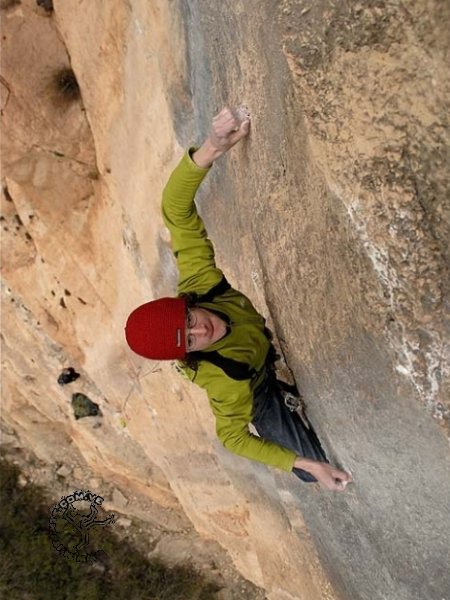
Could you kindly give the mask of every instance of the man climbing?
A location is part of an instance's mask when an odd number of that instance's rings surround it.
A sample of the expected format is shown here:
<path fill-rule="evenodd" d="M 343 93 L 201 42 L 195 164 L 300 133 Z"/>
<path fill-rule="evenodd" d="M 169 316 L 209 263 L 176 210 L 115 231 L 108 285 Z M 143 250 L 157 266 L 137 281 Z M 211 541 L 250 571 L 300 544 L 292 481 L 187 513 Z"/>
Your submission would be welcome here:
<path fill-rule="evenodd" d="M 274 352 L 264 318 L 258 314 L 249 299 L 229 285 L 221 270 L 215 264 L 214 251 L 194 202 L 196 191 L 215 160 L 248 135 L 250 128 L 250 116 L 244 107 L 234 111 L 225 107 L 213 120 L 209 136 L 199 148 L 190 148 L 172 173 L 163 193 L 162 205 L 163 219 L 171 234 L 172 246 L 179 270 L 178 297 L 164 298 L 142 304 L 129 315 L 125 330 L 127 343 L 134 352 L 149 359 L 176 359 L 179 369 L 191 380 L 206 390 L 216 421 L 216 434 L 227 449 L 237 454 L 293 473 L 306 482 L 318 481 L 329 490 L 342 491 L 352 479 L 349 474 L 330 465 L 313 430 L 305 426 L 298 414 L 286 406 L 286 385 L 276 379 L 273 366 Z M 249 423 L 253 424 L 259 435 L 250 433 Z"/>

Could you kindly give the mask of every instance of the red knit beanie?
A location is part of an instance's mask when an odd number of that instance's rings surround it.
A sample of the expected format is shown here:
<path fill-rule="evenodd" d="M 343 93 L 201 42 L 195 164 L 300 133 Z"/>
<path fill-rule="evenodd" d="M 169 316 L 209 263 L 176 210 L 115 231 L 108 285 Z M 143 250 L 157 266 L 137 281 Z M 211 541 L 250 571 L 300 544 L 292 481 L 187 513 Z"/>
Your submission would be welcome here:
<path fill-rule="evenodd" d="M 162 298 L 144 304 L 138 307 L 129 315 L 125 329 L 126 339 L 129 346 L 134 352 L 146 358 L 153 359 L 183 359 L 186 354 L 185 339 L 186 317 L 186 300 L 182 298 Z"/>

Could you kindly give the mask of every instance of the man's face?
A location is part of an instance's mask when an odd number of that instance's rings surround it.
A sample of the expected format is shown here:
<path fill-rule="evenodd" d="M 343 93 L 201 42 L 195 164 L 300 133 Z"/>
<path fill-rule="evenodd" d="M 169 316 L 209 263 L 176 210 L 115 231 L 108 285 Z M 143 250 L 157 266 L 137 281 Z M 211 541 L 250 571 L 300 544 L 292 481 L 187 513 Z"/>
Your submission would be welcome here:
<path fill-rule="evenodd" d="M 186 352 L 200 351 L 205 349 L 223 337 L 226 332 L 226 325 L 224 321 L 215 314 L 204 308 L 195 307 L 188 309 L 186 320 Z"/>

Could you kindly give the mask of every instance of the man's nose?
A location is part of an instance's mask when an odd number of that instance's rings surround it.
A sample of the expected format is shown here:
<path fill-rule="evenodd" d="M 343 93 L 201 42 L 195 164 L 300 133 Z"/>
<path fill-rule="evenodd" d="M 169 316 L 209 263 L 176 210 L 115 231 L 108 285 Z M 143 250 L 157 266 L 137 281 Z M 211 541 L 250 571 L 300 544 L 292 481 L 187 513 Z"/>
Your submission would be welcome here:
<path fill-rule="evenodd" d="M 206 325 L 203 323 L 196 323 L 196 325 L 189 329 L 190 333 L 196 336 L 200 337 L 206 334 L 207 330 Z"/>

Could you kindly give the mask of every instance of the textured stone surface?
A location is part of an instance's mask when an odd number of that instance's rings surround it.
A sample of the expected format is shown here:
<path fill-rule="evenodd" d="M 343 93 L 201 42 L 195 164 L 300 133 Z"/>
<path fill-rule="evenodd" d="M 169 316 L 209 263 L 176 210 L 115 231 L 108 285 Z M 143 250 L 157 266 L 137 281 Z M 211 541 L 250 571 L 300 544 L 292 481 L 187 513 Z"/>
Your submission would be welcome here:
<path fill-rule="evenodd" d="M 154 550 L 188 556 L 188 547 L 204 563 L 209 552 L 216 557 L 228 555 L 243 576 L 265 589 L 268 598 L 439 600 L 447 596 L 449 464 L 448 435 L 448 163 L 449 19 L 443 2 L 381 2 L 354 3 L 285 1 L 281 2 L 146 1 L 95 3 L 55 0 L 55 13 L 48 15 L 29 0 L 3 11 L 2 104 L 2 428 L 6 439 L 31 450 L 44 465 L 80 465 L 64 484 L 126 490 L 125 518 L 148 520 L 170 533 Z M 161 190 L 183 147 L 205 135 L 210 115 L 223 104 L 243 102 L 252 110 L 252 137 L 214 168 L 200 193 L 200 203 L 217 251 L 217 258 L 232 283 L 247 293 L 276 329 L 283 350 L 330 456 L 353 472 L 356 485 L 345 495 L 335 496 L 302 485 L 293 478 L 231 456 L 218 445 L 207 399 L 166 365 L 138 359 L 124 345 L 123 326 L 129 311 L 141 302 L 174 291 L 176 272 L 159 212 Z M 73 392 L 84 393 L 100 406 L 103 416 L 74 420 L 69 401 Z M 82 97 L 69 100 L 55 89 L 55 72 L 72 66 Z M 55 380 L 63 368 L 71 365 L 82 375 L 77 381 L 61 388 Z M 239 598 L 239 586 L 223 594 Z"/>
<path fill-rule="evenodd" d="M 288 1 L 281 3 L 238 3 L 227 14 L 225 28 L 215 28 L 223 10 L 213 2 L 190 2 L 186 15 L 192 89 L 214 89 L 213 97 L 194 94 L 195 131 L 205 125 L 204 115 L 223 102 L 245 101 L 253 115 L 251 140 L 227 159 L 224 169 L 215 171 L 202 195 L 202 208 L 221 263 L 227 266 L 231 282 L 237 282 L 273 319 L 284 352 L 306 401 L 307 411 L 333 460 L 351 470 L 356 481 L 351 494 L 328 498 L 277 477 L 286 487 L 285 506 L 299 506 L 337 591 L 351 599 L 447 597 L 450 589 L 445 567 L 449 560 L 449 485 L 450 459 L 448 447 L 449 323 L 448 267 L 449 209 L 449 139 L 448 8 L 440 2 L 375 2 L 357 3 Z"/>

